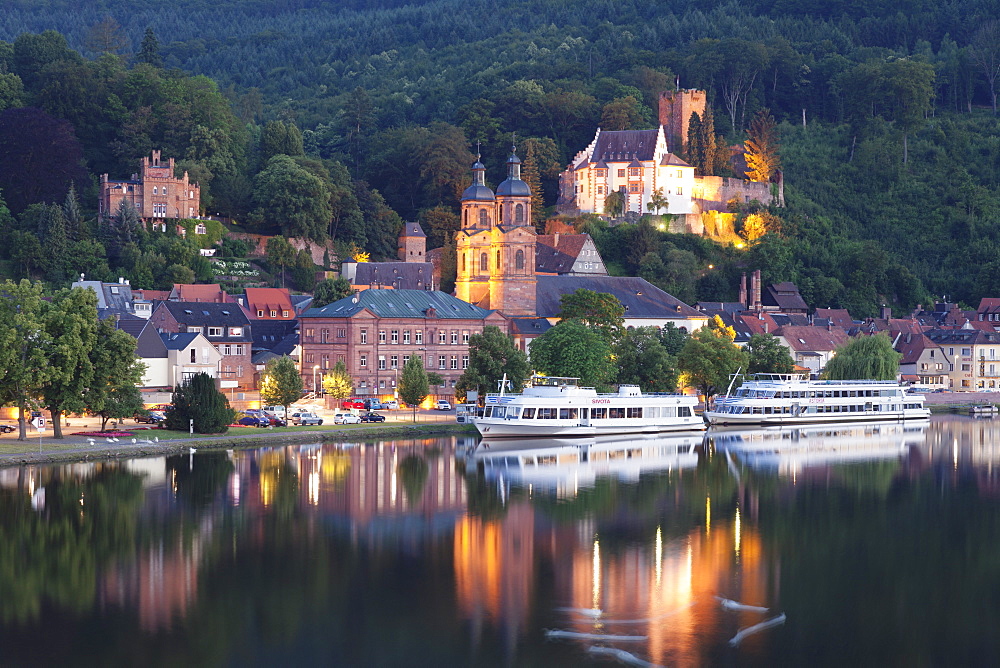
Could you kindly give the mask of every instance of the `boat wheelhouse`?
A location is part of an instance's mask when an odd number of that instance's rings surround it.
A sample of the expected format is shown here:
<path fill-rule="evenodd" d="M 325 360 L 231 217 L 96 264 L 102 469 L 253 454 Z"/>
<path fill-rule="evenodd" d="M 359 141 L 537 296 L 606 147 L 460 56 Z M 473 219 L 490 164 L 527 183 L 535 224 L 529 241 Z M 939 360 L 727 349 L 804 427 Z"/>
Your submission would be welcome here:
<path fill-rule="evenodd" d="M 654 393 L 643 394 L 637 386 L 621 385 L 616 393 L 598 393 L 593 387 L 579 387 L 577 378 L 535 376 L 521 394 L 488 394 L 484 414 L 472 421 L 484 437 L 523 437 L 584 436 L 602 434 L 701 430 L 705 428 L 704 421 L 694 413 L 697 397 L 676 394 Z"/>
<path fill-rule="evenodd" d="M 710 425 L 787 425 L 829 422 L 843 422 L 885 420 L 925 419 L 931 414 L 924 406 L 924 396 L 905 393 L 905 387 L 894 381 L 858 380 L 810 380 L 807 376 L 798 374 L 753 374 L 731 395 L 716 398 L 712 407 L 703 414 Z"/>

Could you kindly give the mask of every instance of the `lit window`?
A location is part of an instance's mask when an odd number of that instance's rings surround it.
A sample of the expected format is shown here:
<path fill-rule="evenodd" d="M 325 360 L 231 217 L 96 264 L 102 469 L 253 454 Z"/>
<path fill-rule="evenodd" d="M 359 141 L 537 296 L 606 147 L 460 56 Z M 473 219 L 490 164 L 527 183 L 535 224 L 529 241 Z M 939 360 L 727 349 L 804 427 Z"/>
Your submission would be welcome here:
<path fill-rule="evenodd" d="M 363 344 L 367 344 L 367 331 L 366 329 L 362 329 L 361 331 L 360 329 L 360 343 Z"/>
<path fill-rule="evenodd" d="M 423 330 L 418 330 L 414 332 L 415 342 L 416 345 L 423 345 Z"/>
<path fill-rule="evenodd" d="M 359 366 L 363 368 L 367 368 L 367 355 L 363 354 L 361 356 L 360 354 Z"/>

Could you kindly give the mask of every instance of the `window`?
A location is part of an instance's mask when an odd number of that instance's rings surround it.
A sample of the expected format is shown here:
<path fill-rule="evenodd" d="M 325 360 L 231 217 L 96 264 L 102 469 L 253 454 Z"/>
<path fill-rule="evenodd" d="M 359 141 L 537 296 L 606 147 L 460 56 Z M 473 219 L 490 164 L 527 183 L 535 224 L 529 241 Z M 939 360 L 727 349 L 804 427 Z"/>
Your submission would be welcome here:
<path fill-rule="evenodd" d="M 271 310 L 269 311 L 269 315 L 272 319 L 273 318 L 277 317 L 277 311 L 275 310 Z"/>
<path fill-rule="evenodd" d="M 604 186 L 603 185 L 599 185 L 598 187 L 597 185 L 597 194 L 604 194 L 605 190 Z"/>
<path fill-rule="evenodd" d="M 458 368 L 458 359 L 457 355 L 451 355 L 450 358 L 450 366 L 449 368 L 453 370 L 457 370 Z"/>
<path fill-rule="evenodd" d="M 599 177 L 606 177 L 607 175 L 607 169 L 597 169 L 596 172 L 596 176 Z"/>
<path fill-rule="evenodd" d="M 385 370 L 386 368 L 386 359 L 384 355 L 379 355 L 378 358 L 378 369 L 381 370 Z"/>
<path fill-rule="evenodd" d="M 495 268 L 498 272 L 499 271 L 501 267 L 501 253 L 498 249 L 496 252 L 496 261 Z"/>
<path fill-rule="evenodd" d="M 450 334 L 450 341 L 452 345 L 454 345 L 458 343 L 458 331 L 456 330 L 452 330 Z"/>
<path fill-rule="evenodd" d="M 405 345 L 409 345 L 411 337 L 410 336 L 410 331 L 408 330 L 404 330 L 403 333 L 403 344 Z"/>
<path fill-rule="evenodd" d="M 423 330 L 418 330 L 414 332 L 415 342 L 416 345 L 423 345 Z"/>
<path fill-rule="evenodd" d="M 629 168 L 629 176 L 636 177 L 637 177 L 641 175 L 641 169 L 639 168 Z"/>
<path fill-rule="evenodd" d="M 202 327 L 196 326 L 187 326 L 186 328 L 186 332 L 189 333 L 201 333 L 202 331 Z"/>
<path fill-rule="evenodd" d="M 683 195 L 683 188 L 678 186 L 676 190 L 676 194 L 679 195 Z"/>
<path fill-rule="evenodd" d="M 525 264 L 524 259 L 525 259 L 523 250 L 516 250 L 515 259 L 515 270 L 522 270 L 525 268 Z"/>
<path fill-rule="evenodd" d="M 158 194 L 158 188 L 157 186 L 153 186 L 153 193 L 154 195 Z"/>
<path fill-rule="evenodd" d="M 206 226 L 202 223 L 197 223 L 195 230 L 196 234 L 203 235 L 207 234 L 207 230 Z"/>
<path fill-rule="evenodd" d="M 361 354 L 359 360 L 359 367 L 363 368 L 367 368 L 367 355 L 365 354 Z"/>
<path fill-rule="evenodd" d="M 640 192 L 640 184 L 632 183 L 634 184 L 629 184 L 628 189 L 629 193 L 636 193 Z"/>
<path fill-rule="evenodd" d="M 462 343 L 467 345 L 469 343 L 470 335 L 469 331 L 465 329 L 462 333 Z"/>
<path fill-rule="evenodd" d="M 484 209 L 479 209 L 479 225 L 484 227 L 489 226 L 489 219 L 487 211 Z"/>
<path fill-rule="evenodd" d="M 367 344 L 367 330 L 365 329 L 361 329 L 360 332 L 360 343 L 363 344 Z"/>
<path fill-rule="evenodd" d="M 381 345 L 386 343 L 386 331 L 384 330 L 379 330 L 378 335 L 378 341 Z"/>
<path fill-rule="evenodd" d="M 285 318 L 289 317 L 289 313 L 287 310 L 283 310 L 282 313 L 282 317 Z"/>
<path fill-rule="evenodd" d="M 196 363 L 197 361 L 197 349 L 193 347 L 190 351 L 190 362 L 192 363 Z"/>
<path fill-rule="evenodd" d="M 399 330 L 391 330 L 390 334 L 390 338 L 391 344 L 395 345 L 399 343 Z"/>
<path fill-rule="evenodd" d="M 619 178 L 624 178 L 625 176 L 625 169 L 620 169 L 616 171 Z"/>
<path fill-rule="evenodd" d="M 245 349 L 243 344 L 238 344 L 234 346 L 234 354 L 237 355 L 243 355 Z"/>
<path fill-rule="evenodd" d="M 380 380 L 379 382 L 379 386 L 382 390 L 383 389 L 386 387 L 385 382 L 384 380 Z"/>
<path fill-rule="evenodd" d="M 323 354 L 321 360 L 321 364 L 323 369 L 325 370 L 330 368 L 329 361 L 329 355 L 327 354 Z"/>
<path fill-rule="evenodd" d="M 390 358 L 390 368 L 393 369 L 398 369 L 398 356 L 393 354 Z"/>
<path fill-rule="evenodd" d="M 464 370 L 469 368 L 469 355 L 463 355 L 462 358 L 462 369 Z"/>
<path fill-rule="evenodd" d="M 683 178 L 683 171 L 681 170 L 677 170 L 677 178 Z"/>
<path fill-rule="evenodd" d="M 207 328 L 208 332 L 207 332 L 209 337 L 221 337 L 223 334 L 223 327 L 213 327 L 211 326 Z"/>
<path fill-rule="evenodd" d="M 403 355 L 402 358 L 402 364 L 404 368 L 410 359 L 410 355 Z"/>
<path fill-rule="evenodd" d="M 438 359 L 438 368 L 441 369 L 445 369 L 447 361 L 446 356 L 442 355 L 440 355 Z"/>
<path fill-rule="evenodd" d="M 444 345 L 442 344 L 446 344 L 447 340 L 447 333 L 443 330 L 439 330 L 438 335 L 438 343 Z"/>
<path fill-rule="evenodd" d="M 306 363 L 311 364 L 314 362 L 314 354 L 312 353 L 308 353 L 305 355 L 305 359 Z"/>
<path fill-rule="evenodd" d="M 524 223 L 525 214 L 524 211 L 524 205 L 519 203 L 515 207 L 515 223 L 520 224 Z"/>
<path fill-rule="evenodd" d="M 489 270 L 488 261 L 488 256 L 486 253 L 482 253 L 480 259 L 480 271 L 485 272 Z"/>
<path fill-rule="evenodd" d="M 263 318 L 264 316 L 264 311 L 262 310 L 257 310 L 257 317 L 259 318 Z"/>
<path fill-rule="evenodd" d="M 325 329 L 321 329 L 320 336 L 320 343 L 327 343 L 329 339 L 329 329 L 323 328 Z"/>
<path fill-rule="evenodd" d="M 229 336 L 236 337 L 243 336 L 243 327 L 229 327 Z"/>

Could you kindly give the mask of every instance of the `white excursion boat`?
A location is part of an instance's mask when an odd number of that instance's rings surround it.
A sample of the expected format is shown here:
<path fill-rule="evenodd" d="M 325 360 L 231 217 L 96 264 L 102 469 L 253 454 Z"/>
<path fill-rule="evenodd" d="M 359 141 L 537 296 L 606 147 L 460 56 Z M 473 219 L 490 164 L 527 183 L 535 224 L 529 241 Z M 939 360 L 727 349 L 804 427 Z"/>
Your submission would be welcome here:
<path fill-rule="evenodd" d="M 526 437 L 585 436 L 601 434 L 701 430 L 705 428 L 703 419 L 693 413 L 698 397 L 673 394 L 643 394 L 637 386 L 621 385 L 617 393 L 600 394 L 593 388 L 579 386 L 577 378 L 534 376 L 521 394 L 490 394 L 486 396 L 484 416 L 473 419 L 473 423 L 484 437 Z"/>
<path fill-rule="evenodd" d="M 710 425 L 792 425 L 825 422 L 840 422 L 886 420 L 925 419 L 930 415 L 929 409 L 924 408 L 924 395 L 906 394 L 905 387 L 894 381 L 854 380 L 810 380 L 803 374 L 753 374 L 733 393 L 715 399 L 713 407 L 703 413 Z"/>

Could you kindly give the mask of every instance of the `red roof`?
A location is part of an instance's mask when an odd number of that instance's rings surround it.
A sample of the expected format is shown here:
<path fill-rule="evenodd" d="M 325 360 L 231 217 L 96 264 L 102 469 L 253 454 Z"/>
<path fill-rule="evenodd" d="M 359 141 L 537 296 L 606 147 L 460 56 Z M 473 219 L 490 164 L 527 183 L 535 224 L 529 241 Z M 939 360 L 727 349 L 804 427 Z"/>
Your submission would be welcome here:
<path fill-rule="evenodd" d="M 263 311 L 268 318 L 271 311 L 277 312 L 277 319 L 295 319 L 295 311 L 292 305 L 289 292 L 285 289 L 279 288 L 246 288 L 246 305 L 252 317 L 256 317 L 257 311 Z M 283 311 L 288 316 L 282 316 Z"/>

